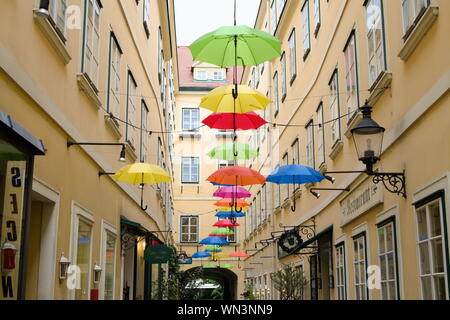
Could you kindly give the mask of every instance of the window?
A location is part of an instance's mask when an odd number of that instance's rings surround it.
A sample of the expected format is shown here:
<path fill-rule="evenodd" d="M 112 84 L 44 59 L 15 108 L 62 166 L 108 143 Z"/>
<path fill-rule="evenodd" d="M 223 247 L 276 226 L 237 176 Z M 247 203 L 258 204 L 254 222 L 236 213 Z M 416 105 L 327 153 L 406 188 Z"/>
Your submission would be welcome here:
<path fill-rule="evenodd" d="M 284 201 L 288 200 L 289 198 L 289 185 L 287 184 L 283 184 L 282 186 L 281 184 L 282 191 L 282 195 L 281 199 Z M 289 159 L 287 151 L 282 158 L 283 164 L 285 166 L 289 165 Z"/>
<path fill-rule="evenodd" d="M 409 34 L 411 29 L 413 29 L 416 21 L 420 18 L 425 10 L 430 4 L 430 0 L 402 0 L 403 24 L 403 29 L 406 38 Z"/>
<path fill-rule="evenodd" d="M 314 29 L 314 33 L 316 37 L 317 35 L 321 25 L 321 13 L 320 4 L 320 0 L 314 0 Z"/>
<path fill-rule="evenodd" d="M 218 169 L 221 169 L 228 166 L 234 166 L 236 165 L 236 161 L 234 160 L 218 160 Z"/>
<path fill-rule="evenodd" d="M 180 237 L 181 237 L 180 241 L 183 242 L 193 242 L 195 243 L 199 241 L 198 237 L 199 225 L 199 217 L 197 216 L 182 216 L 180 217 L 181 227 L 181 233 Z"/>
<path fill-rule="evenodd" d="M 281 207 L 281 185 L 277 184 L 272 184 L 273 189 L 274 199 L 273 201 L 275 209 L 277 209 Z M 280 166 L 278 166 L 274 169 L 276 169 Z"/>
<path fill-rule="evenodd" d="M 127 100 L 126 133 L 126 141 L 135 149 L 136 136 L 137 132 L 136 115 L 136 93 L 137 85 L 131 72 L 128 72 L 128 81 Z"/>
<path fill-rule="evenodd" d="M 115 256 L 116 239 L 115 235 L 108 231 L 105 231 L 106 236 L 104 246 L 105 249 L 104 254 L 104 283 L 103 296 L 104 300 L 114 300 L 114 290 L 115 268 L 115 264 L 116 254 Z"/>
<path fill-rule="evenodd" d="M 356 52 L 355 31 L 353 30 L 349 38 L 345 47 L 344 52 L 346 64 L 347 103 L 348 121 L 352 120 L 356 114 L 359 106 L 359 89 L 357 69 L 357 57 Z"/>
<path fill-rule="evenodd" d="M 347 299 L 346 294 L 346 279 L 345 256 L 345 247 L 344 243 L 337 245 L 336 248 L 336 281 L 337 299 L 340 300 L 345 300 Z"/>
<path fill-rule="evenodd" d="M 276 0 L 273 0 L 270 9 L 271 7 L 271 28 L 272 34 L 276 34 L 275 33 L 277 26 L 277 11 Z"/>
<path fill-rule="evenodd" d="M 282 84 L 282 101 L 284 102 L 285 99 L 287 94 L 287 78 L 286 61 L 286 57 L 285 52 L 283 52 L 281 58 L 280 62 L 281 62 L 281 78 Z"/>
<path fill-rule="evenodd" d="M 231 235 L 228 235 L 227 237 L 227 241 L 231 243 L 236 243 L 237 241 L 237 227 L 228 227 L 229 230 L 235 233 Z"/>
<path fill-rule="evenodd" d="M 356 300 L 367 300 L 367 294 L 366 277 L 367 279 L 366 270 L 366 244 L 365 233 L 353 238 L 354 252 L 354 262 L 353 260 L 354 270 L 355 284 Z"/>
<path fill-rule="evenodd" d="M 182 183 L 198 183 L 199 181 L 199 158 L 197 157 L 182 157 Z"/>
<path fill-rule="evenodd" d="M 223 74 L 223 72 L 221 71 L 214 71 L 213 74 L 213 80 L 220 81 L 222 81 L 224 79 Z"/>
<path fill-rule="evenodd" d="M 390 220 L 385 223 L 378 226 L 378 254 L 381 272 L 381 296 L 383 300 L 393 300 L 398 299 L 397 288 L 397 269 L 395 235 L 395 225 L 393 220 Z"/>
<path fill-rule="evenodd" d="M 148 128 L 148 109 L 144 100 L 142 100 L 141 103 L 141 123 L 140 138 L 141 142 L 140 147 L 140 160 L 141 162 L 145 162 L 147 161 L 148 149 L 148 136 L 147 132 Z"/>
<path fill-rule="evenodd" d="M 310 28 L 309 7 L 309 1 L 307 0 L 304 4 L 302 9 L 301 10 L 302 20 L 303 40 L 303 56 L 305 60 L 310 51 Z"/>
<path fill-rule="evenodd" d="M 366 4 L 366 12 L 367 34 L 369 58 L 369 85 L 373 86 L 382 72 L 386 70 L 385 44 L 384 33 L 383 8 L 381 0 L 369 0 Z"/>
<path fill-rule="evenodd" d="M 144 0 L 143 5 L 143 21 L 144 27 L 147 37 L 148 38 L 150 34 L 150 0 Z"/>
<path fill-rule="evenodd" d="M 257 225 L 259 226 L 261 224 L 262 220 L 262 215 L 261 208 L 262 210 L 261 203 L 261 191 L 258 191 L 256 198 L 256 207 L 257 213 L 256 211 L 257 217 Z"/>
<path fill-rule="evenodd" d="M 100 7 L 97 0 L 86 0 L 85 19 L 84 31 L 83 54 L 82 71 L 89 79 L 96 89 L 98 85 L 99 55 L 100 26 Z"/>
<path fill-rule="evenodd" d="M 185 131 L 191 131 L 195 129 L 198 130 L 200 121 L 200 112 L 199 108 L 183 108 L 182 111 L 182 130 Z"/>
<path fill-rule="evenodd" d="M 120 63 L 122 55 L 122 51 L 114 34 L 111 31 L 110 41 L 109 64 L 109 70 L 108 74 L 109 78 L 108 85 L 107 110 L 111 115 L 118 117 L 120 114 Z"/>
<path fill-rule="evenodd" d="M 80 268 L 80 275 L 79 273 L 80 281 L 80 285 L 79 289 L 75 289 L 75 300 L 89 300 L 90 294 L 89 290 L 90 286 L 91 257 L 92 229 L 92 224 L 86 220 L 82 219 L 81 217 L 77 216 L 76 236 L 75 243 L 76 247 L 74 264 Z"/>
<path fill-rule="evenodd" d="M 340 117 L 339 98 L 338 75 L 339 74 L 336 69 L 329 84 L 330 92 L 330 103 L 331 117 L 333 121 L 331 125 L 331 133 L 332 141 L 333 145 L 341 139 Z"/>
<path fill-rule="evenodd" d="M 298 138 L 292 143 L 291 147 L 292 151 L 292 164 L 295 164 L 300 165 L 300 151 L 299 140 Z M 294 187 L 295 190 L 297 190 L 300 188 L 300 184 L 295 184 Z"/>
<path fill-rule="evenodd" d="M 67 0 L 49 0 L 48 11 L 50 15 L 50 20 L 55 28 L 59 36 L 65 41 L 66 27 L 66 18 Z M 41 8 L 45 1 L 40 0 Z"/>
<path fill-rule="evenodd" d="M 162 35 L 161 28 L 159 25 L 158 30 L 158 44 L 157 48 L 158 52 L 157 51 L 158 57 L 158 69 L 159 79 L 160 83 L 163 83 L 162 79 L 163 67 L 163 59 L 162 40 Z"/>
<path fill-rule="evenodd" d="M 314 142 L 313 121 L 311 120 L 306 126 L 306 153 L 307 160 L 306 162 L 308 167 L 315 168 Z"/>
<path fill-rule="evenodd" d="M 443 199 L 442 194 L 438 193 L 437 195 L 416 204 L 415 209 L 417 218 L 419 259 L 420 269 L 420 278 L 422 298 L 426 300 L 441 300 L 448 299 L 447 276 L 446 266 L 448 265 L 448 259 L 445 252 L 445 244 L 446 242 L 444 234 L 445 223 L 443 211 Z"/>
<path fill-rule="evenodd" d="M 276 71 L 273 78 L 274 88 L 274 95 L 273 93 L 274 99 L 273 99 L 275 106 L 275 116 L 278 114 L 279 110 L 279 98 L 278 81 L 278 72 Z"/>
<path fill-rule="evenodd" d="M 286 2 L 286 0 L 277 0 L 278 4 L 277 13 L 277 20 L 279 20 L 283 12 L 284 7 Z"/>
<path fill-rule="evenodd" d="M 268 185 L 264 184 L 261 189 L 261 206 L 262 220 L 264 221 L 268 216 L 268 208 L 267 203 L 268 205 L 267 192 L 267 186 Z"/>
<path fill-rule="evenodd" d="M 297 68 L 296 51 L 296 39 L 295 28 L 294 28 L 291 33 L 288 40 L 289 44 L 290 73 L 290 79 L 291 85 L 297 74 Z"/>
<path fill-rule="evenodd" d="M 318 107 L 317 112 L 316 110 L 317 118 L 317 151 L 319 167 L 325 162 L 325 135 L 324 130 L 323 103 L 321 102 Z"/>
<path fill-rule="evenodd" d="M 202 70 L 198 70 L 197 72 L 196 70 L 196 77 L 195 79 L 199 81 L 206 81 L 207 79 L 207 72 Z"/>

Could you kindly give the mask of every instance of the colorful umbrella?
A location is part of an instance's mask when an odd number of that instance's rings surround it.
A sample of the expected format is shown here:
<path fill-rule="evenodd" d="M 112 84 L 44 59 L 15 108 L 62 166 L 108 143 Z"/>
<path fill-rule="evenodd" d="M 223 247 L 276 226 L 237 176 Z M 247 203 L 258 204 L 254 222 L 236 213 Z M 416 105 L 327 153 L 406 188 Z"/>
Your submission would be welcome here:
<path fill-rule="evenodd" d="M 266 121 L 254 112 L 250 112 L 242 114 L 228 113 L 214 113 L 209 116 L 201 122 L 206 125 L 212 129 L 229 130 L 255 130 L 268 123 Z"/>
<path fill-rule="evenodd" d="M 216 113 L 235 113 L 244 114 L 252 111 L 265 109 L 272 101 L 259 92 L 245 85 L 238 85 L 238 94 L 235 100 L 233 93 L 235 86 L 231 85 L 215 88 L 203 97 L 199 106 L 200 107 L 204 108 Z"/>
<path fill-rule="evenodd" d="M 248 198 L 252 196 L 252 195 L 249 191 L 242 187 L 238 186 L 234 186 L 230 187 L 222 187 L 215 191 L 213 195 L 214 197 L 227 198 L 235 198 L 233 199 Z"/>
<path fill-rule="evenodd" d="M 233 219 L 238 218 L 245 217 L 245 214 L 241 212 L 231 211 L 229 212 L 221 211 L 214 215 L 219 218 L 226 218 Z"/>
<path fill-rule="evenodd" d="M 208 181 L 221 184 L 244 186 L 249 185 L 262 184 L 266 181 L 265 177 L 256 171 L 249 168 L 237 166 L 228 166 L 230 167 L 225 167 L 218 170 L 208 177 L 207 180 Z"/>
<path fill-rule="evenodd" d="M 290 165 L 286 166 L 281 166 L 276 169 L 273 173 L 268 176 L 266 180 L 273 183 L 280 184 L 297 184 L 312 183 L 321 182 L 326 177 L 319 172 L 312 168 L 306 166 L 300 165 Z M 295 209 L 295 199 L 291 208 L 294 213 Z"/>
<path fill-rule="evenodd" d="M 233 210 L 236 208 L 226 207 L 220 207 L 222 208 L 218 208 L 217 211 L 224 212 L 234 212 L 232 211 L 237 212 Z M 239 208 L 237 209 L 241 209 L 241 211 L 239 211 L 239 213 L 243 211 L 242 210 L 247 209 L 249 208 Z"/>
<path fill-rule="evenodd" d="M 203 268 L 208 269 L 217 268 L 217 265 L 211 264 L 206 264 L 202 266 Z"/>
<path fill-rule="evenodd" d="M 211 150 L 207 155 L 211 158 L 221 160 L 248 160 L 257 157 L 260 153 L 248 144 L 246 144 L 235 142 L 231 143 L 226 143 Z"/>
<path fill-rule="evenodd" d="M 229 245 L 229 243 L 226 239 L 219 237 L 215 237 L 215 236 L 213 237 L 208 237 L 204 239 L 199 242 L 200 244 L 211 245 L 217 245 L 222 246 Z M 226 227 L 228 226 L 222 225 L 216 227 Z M 215 224 L 214 226 L 216 226 Z"/>
<path fill-rule="evenodd" d="M 208 245 L 205 250 L 207 252 L 222 252 L 222 247 L 221 247 L 217 245 Z"/>
<path fill-rule="evenodd" d="M 201 251 L 194 253 L 192 256 L 192 258 L 201 258 L 210 257 L 211 255 L 211 254 L 205 251 Z"/>
<path fill-rule="evenodd" d="M 210 234 L 209 236 L 214 236 L 225 237 L 236 234 L 231 230 L 227 228 L 223 227 L 219 227 L 219 228 L 214 229 Z"/>
<path fill-rule="evenodd" d="M 245 258 L 251 257 L 247 254 L 247 253 L 239 251 L 235 252 L 234 252 L 230 254 L 229 253 L 229 257 Z"/>
<path fill-rule="evenodd" d="M 213 254 L 209 259 L 214 260 L 218 259 L 222 259 L 229 258 L 229 255 L 228 254 L 220 253 L 215 253 L 217 254 Z"/>
<path fill-rule="evenodd" d="M 224 264 L 220 266 L 220 268 L 229 269 L 231 269 L 235 267 L 235 265 L 231 264 Z"/>
<path fill-rule="evenodd" d="M 280 56 L 281 54 L 281 42 L 275 37 L 264 31 L 251 28 L 247 26 L 225 26 L 217 29 L 202 36 L 192 43 L 189 47 L 192 53 L 194 60 L 207 62 L 222 67 L 240 65 L 244 66 L 257 65 Z"/>
<path fill-rule="evenodd" d="M 243 208 L 244 207 L 248 207 L 249 205 L 248 203 L 241 199 L 224 198 L 214 203 L 215 206 L 222 207 L 239 207 Z"/>
<path fill-rule="evenodd" d="M 229 219 L 222 219 L 218 221 L 212 226 L 219 227 L 236 227 L 241 225 Z"/>

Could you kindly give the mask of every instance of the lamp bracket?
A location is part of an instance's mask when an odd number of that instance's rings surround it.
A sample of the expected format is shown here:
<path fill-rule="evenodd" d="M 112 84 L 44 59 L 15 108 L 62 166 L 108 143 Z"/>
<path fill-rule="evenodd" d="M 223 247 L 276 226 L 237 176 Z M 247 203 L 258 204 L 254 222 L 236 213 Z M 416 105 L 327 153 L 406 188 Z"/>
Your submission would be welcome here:
<path fill-rule="evenodd" d="M 381 172 L 369 172 L 368 175 L 372 176 L 373 184 L 378 184 L 382 182 L 386 190 L 392 193 L 403 196 L 406 200 L 407 197 L 406 192 L 406 185 L 405 170 L 401 173 Z"/>

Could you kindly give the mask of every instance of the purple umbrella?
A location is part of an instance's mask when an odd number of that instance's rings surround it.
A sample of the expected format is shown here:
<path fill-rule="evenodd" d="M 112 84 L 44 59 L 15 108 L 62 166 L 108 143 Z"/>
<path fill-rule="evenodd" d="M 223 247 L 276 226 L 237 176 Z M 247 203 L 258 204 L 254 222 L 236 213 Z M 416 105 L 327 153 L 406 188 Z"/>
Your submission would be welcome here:
<path fill-rule="evenodd" d="M 214 192 L 213 196 L 215 197 L 226 198 L 236 199 L 247 198 L 251 197 L 251 193 L 249 191 L 242 187 L 238 186 L 224 186 L 226 187 L 222 187 L 215 192 Z"/>

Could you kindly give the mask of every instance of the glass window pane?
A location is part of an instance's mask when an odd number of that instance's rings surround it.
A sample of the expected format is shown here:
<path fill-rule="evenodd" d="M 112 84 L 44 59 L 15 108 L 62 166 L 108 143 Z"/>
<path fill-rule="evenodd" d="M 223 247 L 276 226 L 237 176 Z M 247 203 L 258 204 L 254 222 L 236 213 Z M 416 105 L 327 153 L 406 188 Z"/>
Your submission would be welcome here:
<path fill-rule="evenodd" d="M 419 209 L 418 208 L 417 213 L 419 237 L 419 241 L 422 241 L 428 239 L 428 231 L 426 213 L 426 209 L 427 208 L 423 207 Z"/>
<path fill-rule="evenodd" d="M 427 242 L 423 243 L 420 243 L 419 246 L 420 257 L 421 273 L 422 275 L 429 274 L 430 274 L 431 269 L 430 271 L 429 251 L 429 247 Z"/>
<path fill-rule="evenodd" d="M 422 291 L 423 299 L 427 300 L 431 300 L 433 299 L 432 288 L 431 280 L 432 280 L 431 276 L 426 276 L 428 277 L 422 277 L 421 281 L 422 285 Z"/>
<path fill-rule="evenodd" d="M 75 300 L 89 300 L 89 283 L 90 261 L 91 237 L 91 225 L 81 220 L 79 220 L 77 240 L 77 249 L 76 264 L 80 269 L 80 289 L 75 289 Z"/>
<path fill-rule="evenodd" d="M 440 205 L 439 201 L 437 201 L 428 206 L 430 216 L 429 216 L 431 236 L 432 237 L 440 236 L 442 234 L 440 216 Z"/>
<path fill-rule="evenodd" d="M 435 239 L 431 241 L 432 249 L 432 254 L 434 273 L 441 273 L 445 271 L 444 268 L 443 246 L 442 242 L 442 238 L 438 238 L 440 239 Z"/>
<path fill-rule="evenodd" d="M 446 298 L 446 294 L 445 277 L 443 276 L 436 276 L 434 277 L 435 293 L 435 299 L 440 300 L 445 300 Z"/>
<path fill-rule="evenodd" d="M 114 275 L 115 257 L 115 251 L 116 239 L 112 234 L 107 233 L 106 245 L 105 260 L 105 275 L 104 298 L 106 300 L 114 300 L 114 281 L 115 273 Z"/>

